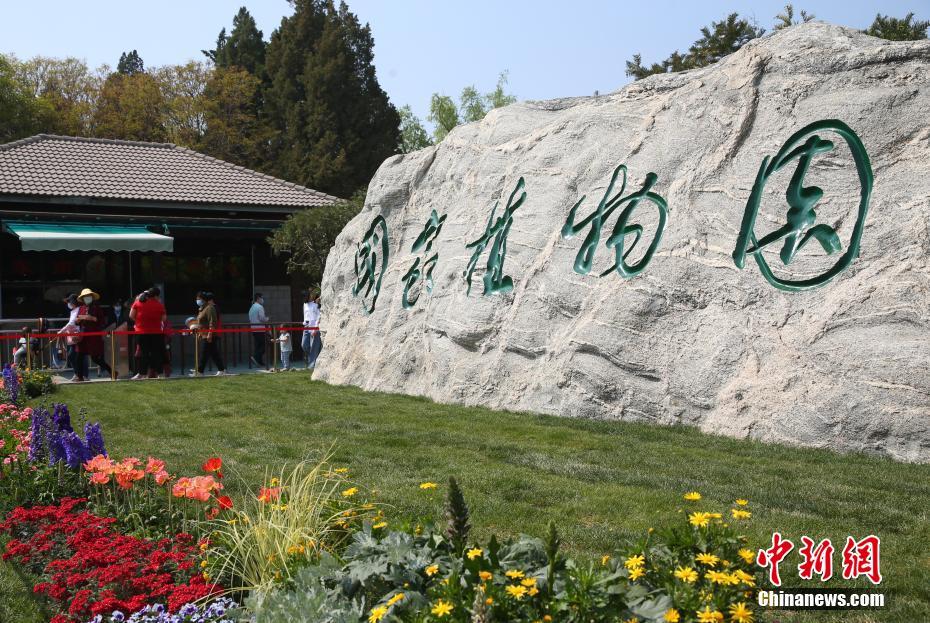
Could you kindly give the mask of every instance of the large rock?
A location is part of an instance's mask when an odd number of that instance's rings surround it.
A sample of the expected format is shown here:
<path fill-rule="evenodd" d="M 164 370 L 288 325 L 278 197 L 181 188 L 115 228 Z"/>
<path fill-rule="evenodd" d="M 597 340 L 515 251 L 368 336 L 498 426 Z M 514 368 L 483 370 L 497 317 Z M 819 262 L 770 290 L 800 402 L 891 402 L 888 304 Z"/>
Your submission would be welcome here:
<path fill-rule="evenodd" d="M 712 67 L 640 80 L 610 95 L 516 104 L 490 112 L 482 122 L 458 127 L 438 146 L 385 161 L 370 184 L 365 209 L 342 232 L 328 258 L 323 284 L 325 346 L 316 375 L 327 382 L 426 396 L 438 401 L 584 417 L 690 425 L 721 434 L 844 450 L 884 453 L 903 460 L 930 461 L 930 42 L 890 42 L 822 23 L 809 23 L 757 39 Z M 764 156 L 774 155 L 792 133 L 823 118 L 843 120 L 859 135 L 869 153 L 875 183 L 858 259 L 826 286 L 802 292 L 783 292 L 767 282 L 751 258 L 740 271 L 731 258 L 749 195 Z M 646 272 L 627 280 L 614 273 L 598 277 L 614 260 L 606 243 L 618 214 L 606 221 L 590 275 L 577 274 L 572 267 L 587 230 L 566 241 L 560 231 L 573 204 L 586 193 L 578 218 L 593 212 L 617 164 L 629 166 L 627 193 L 640 189 L 648 172 L 659 175 L 654 190 L 667 199 L 670 214 L 662 241 Z M 860 186 L 851 154 L 842 138 L 825 131 L 837 148 L 816 158 L 804 183 L 824 188 L 817 221 L 835 227 L 846 250 L 856 220 Z M 501 213 L 520 176 L 525 177 L 526 201 L 514 214 L 503 272 L 513 278 L 513 292 L 483 295 L 482 276 L 489 249 L 480 257 L 470 296 L 463 276 L 472 252 L 464 246 L 482 235 L 496 200 Z M 366 314 L 362 297 L 354 297 L 356 248 L 378 214 L 387 220 L 390 256 L 374 311 Z M 438 253 L 433 294 L 423 293 L 412 310 L 403 308 L 404 276 L 418 255 L 410 250 L 432 210 L 448 215 L 432 250 Z M 786 223 L 786 189 L 794 164 L 769 179 L 755 229 L 759 237 Z M 814 241 L 787 267 L 778 260 L 778 244 L 764 254 L 779 276 L 811 277 L 834 263 Z M 656 230 L 657 210 L 643 203 L 632 216 L 647 229 L 633 256 L 638 258 Z"/>

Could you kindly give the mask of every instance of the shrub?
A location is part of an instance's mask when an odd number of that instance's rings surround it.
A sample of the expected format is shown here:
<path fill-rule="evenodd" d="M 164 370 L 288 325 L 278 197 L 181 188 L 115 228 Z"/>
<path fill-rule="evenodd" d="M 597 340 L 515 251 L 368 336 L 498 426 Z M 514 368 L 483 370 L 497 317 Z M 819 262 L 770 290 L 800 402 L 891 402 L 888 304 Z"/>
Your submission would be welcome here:
<path fill-rule="evenodd" d="M 28 398 L 32 399 L 52 394 L 57 388 L 53 382 L 51 373 L 45 370 L 33 369 L 31 370 L 25 370 L 20 373 L 20 389 Z"/>

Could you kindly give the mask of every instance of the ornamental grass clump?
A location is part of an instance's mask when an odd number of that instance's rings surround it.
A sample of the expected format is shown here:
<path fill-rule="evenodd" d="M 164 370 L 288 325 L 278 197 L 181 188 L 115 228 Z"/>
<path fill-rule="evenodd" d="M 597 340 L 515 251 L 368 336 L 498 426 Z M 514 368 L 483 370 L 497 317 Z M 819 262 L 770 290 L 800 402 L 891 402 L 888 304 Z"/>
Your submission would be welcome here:
<path fill-rule="evenodd" d="M 347 480 L 345 468 L 333 468 L 326 459 L 316 463 L 301 462 L 290 468 L 282 467 L 275 478 L 267 471 L 263 485 L 254 497 L 244 499 L 236 510 L 209 524 L 212 529 L 209 568 L 212 574 L 233 590 L 266 591 L 278 582 L 291 578 L 297 569 L 319 559 L 321 553 L 338 551 L 354 529 L 359 528 L 364 520 L 378 519 L 372 503 L 360 503 L 361 492 Z"/>

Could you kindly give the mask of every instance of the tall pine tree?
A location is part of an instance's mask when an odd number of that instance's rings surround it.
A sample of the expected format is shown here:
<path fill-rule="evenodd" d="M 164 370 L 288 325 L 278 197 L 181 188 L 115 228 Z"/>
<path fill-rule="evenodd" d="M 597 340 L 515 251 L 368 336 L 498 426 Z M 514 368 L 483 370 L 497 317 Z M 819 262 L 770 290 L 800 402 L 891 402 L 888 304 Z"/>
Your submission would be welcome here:
<path fill-rule="evenodd" d="M 295 11 L 273 34 L 266 53 L 266 69 L 270 83 L 264 95 L 264 112 L 276 135 L 271 142 L 270 167 L 280 177 L 346 198 L 365 186 L 385 157 L 398 153 L 400 117 L 378 82 L 373 62 L 373 40 L 369 26 L 363 26 L 343 2 L 337 9 L 332 0 L 293 0 Z"/>
<path fill-rule="evenodd" d="M 254 19 L 245 7 L 241 7 L 233 20 L 233 27 L 228 36 L 224 27 L 218 35 L 216 47 L 212 50 L 202 52 L 220 68 L 239 67 L 260 78 L 263 76 L 264 68 L 266 43 L 263 39 L 263 33 L 258 28 Z"/>

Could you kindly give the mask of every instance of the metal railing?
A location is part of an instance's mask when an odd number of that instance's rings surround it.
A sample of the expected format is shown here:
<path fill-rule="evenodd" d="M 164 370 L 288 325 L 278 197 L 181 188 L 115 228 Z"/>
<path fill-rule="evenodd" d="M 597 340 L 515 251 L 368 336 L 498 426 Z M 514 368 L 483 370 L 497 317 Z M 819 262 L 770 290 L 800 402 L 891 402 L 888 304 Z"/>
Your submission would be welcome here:
<path fill-rule="evenodd" d="M 66 349 L 68 338 L 99 336 L 104 340 L 104 358 L 111 368 L 111 378 L 148 372 L 140 369 L 138 360 L 140 347 L 138 336 L 146 334 L 118 327 L 112 330 L 92 332 L 60 333 L 60 328 L 49 327 L 53 324 L 65 325 L 68 319 L 23 319 L 2 319 L 1 324 L 24 324 L 25 328 L 0 330 L 0 365 L 14 362 L 16 352 L 25 344 L 25 350 L 19 355 L 17 364 L 26 369 L 66 369 L 67 358 Z M 230 323 L 210 330 L 197 328 L 167 329 L 157 333 L 165 336 L 165 369 L 159 372 L 166 375 L 187 373 L 189 363 L 194 371 L 200 368 L 201 341 L 207 333 L 222 336 L 219 343 L 222 358 L 228 368 L 246 364 L 250 369 L 254 367 L 252 361 L 254 334 L 265 334 L 264 349 L 265 369 L 276 369 L 279 361 L 279 338 L 284 331 L 291 333 L 292 357 L 302 357 L 301 337 L 304 331 L 319 331 L 319 327 L 306 327 L 289 323 L 267 323 L 260 327 L 254 327 L 249 323 Z M 46 327 L 42 329 L 32 329 L 29 325 Z M 205 370 L 212 370 L 212 365 L 208 365 Z"/>

